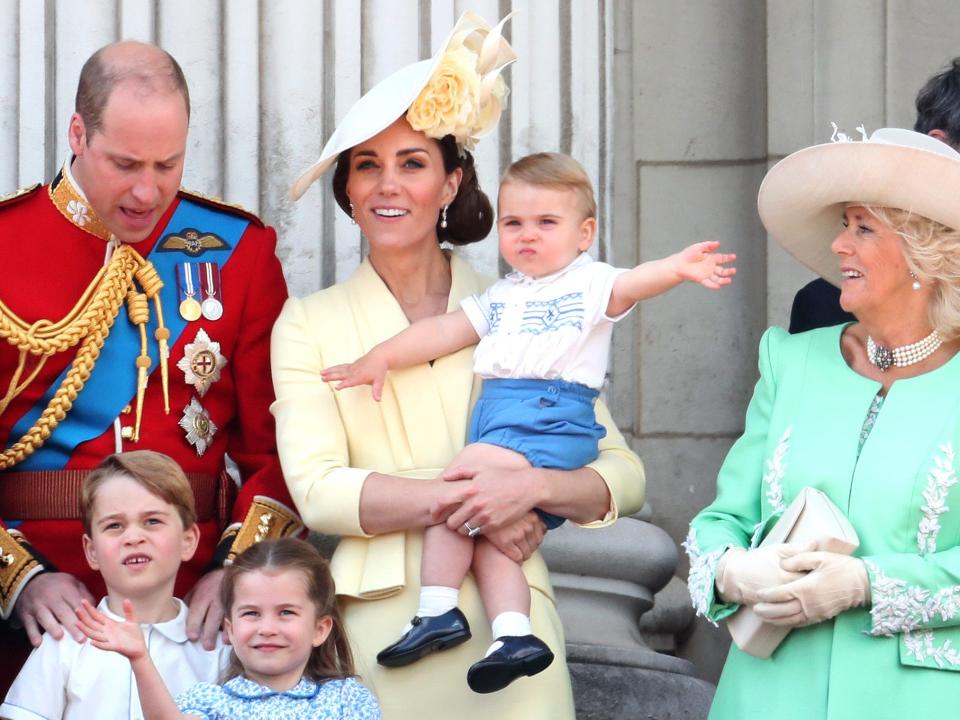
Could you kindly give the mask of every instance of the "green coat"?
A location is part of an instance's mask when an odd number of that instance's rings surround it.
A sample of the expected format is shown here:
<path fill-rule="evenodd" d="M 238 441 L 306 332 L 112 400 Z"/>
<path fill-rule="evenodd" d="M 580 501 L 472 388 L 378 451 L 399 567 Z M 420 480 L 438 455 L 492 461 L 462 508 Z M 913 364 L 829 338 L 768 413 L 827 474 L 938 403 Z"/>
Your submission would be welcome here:
<path fill-rule="evenodd" d="M 830 719 L 835 720 L 960 716 L 960 590 L 960 488 L 957 483 L 955 451 L 960 444 L 960 354 L 935 371 L 894 383 L 858 458 L 857 450 L 864 420 L 880 385 L 851 371 L 839 350 L 840 326 L 790 336 L 779 327 L 768 330 L 760 343 L 760 378 L 747 411 L 744 435 L 733 445 L 718 476 L 716 500 L 694 518 L 685 546 L 691 559 L 690 592 L 696 609 L 714 623 L 733 613 L 738 606 L 721 603 L 713 593 L 717 561 L 727 547 L 756 545 L 755 528 L 786 507 L 805 485 L 822 490 L 850 519 L 862 541 L 856 555 L 865 560 L 871 584 L 872 607 L 848 610 L 828 622 L 793 630 L 769 660 L 759 660 L 731 647 L 711 712 L 710 718 Z"/>

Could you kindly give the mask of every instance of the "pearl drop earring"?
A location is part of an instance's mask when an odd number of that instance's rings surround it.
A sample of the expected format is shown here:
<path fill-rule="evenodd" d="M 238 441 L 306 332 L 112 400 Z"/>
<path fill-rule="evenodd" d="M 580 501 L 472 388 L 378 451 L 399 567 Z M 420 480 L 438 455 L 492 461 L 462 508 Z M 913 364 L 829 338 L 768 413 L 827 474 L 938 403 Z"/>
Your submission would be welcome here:
<path fill-rule="evenodd" d="M 448 225 L 447 218 L 447 211 L 449 206 L 445 205 L 442 209 L 441 216 L 441 220 L 440 225 L 441 229 L 446 229 Z"/>
<path fill-rule="evenodd" d="M 911 271 L 910 275 L 913 279 L 912 288 L 915 292 L 921 289 L 921 284 L 918 277 L 915 273 Z"/>

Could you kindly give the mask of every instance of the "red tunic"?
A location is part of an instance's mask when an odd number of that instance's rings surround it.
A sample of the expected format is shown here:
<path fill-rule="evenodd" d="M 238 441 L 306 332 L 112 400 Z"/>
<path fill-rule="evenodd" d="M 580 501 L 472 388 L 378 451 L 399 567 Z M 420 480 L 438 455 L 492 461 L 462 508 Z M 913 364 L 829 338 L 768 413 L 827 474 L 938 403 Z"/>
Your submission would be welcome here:
<path fill-rule="evenodd" d="M 276 233 L 254 216 L 217 202 L 181 192 L 148 238 L 133 246 L 144 258 L 150 253 L 181 200 L 187 197 L 219 212 L 246 218 L 250 222 L 221 272 L 223 318 L 212 322 L 202 318 L 188 324 L 170 351 L 170 414 L 164 413 L 159 367 L 155 362 L 145 396 L 139 442 L 122 441 L 123 450 L 152 449 L 173 457 L 186 472 L 216 476 L 223 472 L 226 453 L 238 464 L 243 483 L 229 519 L 242 525 L 256 497 L 279 503 L 280 515 L 292 506 L 281 473 L 276 448 L 274 422 L 268 408 L 274 398 L 269 362 L 270 331 L 287 295 L 282 269 L 275 254 Z M 29 322 L 44 319 L 58 321 L 72 309 L 104 263 L 106 242 L 88 216 L 82 228 L 72 214 L 57 207 L 47 185 L 0 204 L 0 299 L 12 313 Z M 25 520 L 18 525 L 0 496 L 0 518 L 18 529 L 32 546 L 58 570 L 77 575 L 96 597 L 104 591 L 103 583 L 83 559 L 80 520 L 55 518 Z M 202 327 L 228 360 L 219 377 L 202 398 L 177 364 Z M 201 544 L 193 560 L 181 568 L 176 593 L 182 596 L 212 562 L 222 562 L 234 542 L 239 525 L 230 525 L 222 541 L 216 517 L 201 522 Z M 51 357 L 36 380 L 0 416 L 0 437 L 5 438 L 4 450 L 20 438 L 11 436 L 12 427 L 74 359 L 76 348 Z M 188 441 L 178 422 L 194 397 L 208 412 L 218 430 L 202 457 Z M 98 437 L 75 446 L 65 469 L 90 469 L 117 449 L 113 424 Z M 5 392 L 20 358 L 17 350 L 0 339 L 0 398 Z M 8 614 L 25 577 L 21 567 L 21 579 L 7 582 L 4 612 Z M 4 537 L 9 547 L 10 535 L 0 531 L 0 582 L 4 570 L 2 559 Z M 262 523 L 263 510 L 253 512 L 245 525 Z M 296 520 L 284 517 L 283 533 L 293 532 Z M 133 413 L 119 415 L 122 426 L 133 425 Z M 177 314 L 177 307 L 163 307 L 165 318 Z M 245 527 L 243 544 L 249 545 L 252 531 Z M 184 255 L 182 261 L 203 261 L 208 258 Z M 115 322 L 127 322 L 125 307 Z M 160 276 L 164 283 L 176 284 L 176 278 Z M 24 377 L 37 360 L 31 355 Z M 16 464 L 6 472 L 18 472 Z"/>

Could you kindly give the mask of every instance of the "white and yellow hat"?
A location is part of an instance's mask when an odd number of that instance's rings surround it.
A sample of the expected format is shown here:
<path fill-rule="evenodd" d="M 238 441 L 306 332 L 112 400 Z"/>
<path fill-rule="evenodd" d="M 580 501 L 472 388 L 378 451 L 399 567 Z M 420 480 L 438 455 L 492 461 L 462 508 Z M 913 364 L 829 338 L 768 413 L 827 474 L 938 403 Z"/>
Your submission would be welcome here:
<path fill-rule="evenodd" d="M 960 154 L 950 146 L 932 137 L 906 129 L 883 128 L 860 141 L 844 140 L 810 147 L 791 154 L 771 168 L 761 185 L 758 196 L 758 212 L 769 235 L 800 262 L 833 284 L 840 285 L 839 263 L 831 251 L 831 242 L 840 232 L 844 207 L 852 202 L 900 209 L 917 214 L 955 229 L 960 229 Z"/>
<path fill-rule="evenodd" d="M 513 13 L 508 15 L 492 28 L 476 13 L 466 12 L 458 21 L 438 52 L 432 58 L 401 68 L 380 82 L 359 99 L 344 116 L 324 147 L 320 159 L 298 178 L 289 192 L 294 200 L 299 199 L 313 182 L 331 167 L 341 152 L 356 146 L 384 130 L 405 113 L 412 127 L 437 140 L 452 134 L 461 150 L 472 149 L 478 139 L 490 131 L 499 120 L 508 91 L 500 72 L 518 58 L 502 33 L 503 26 Z"/>

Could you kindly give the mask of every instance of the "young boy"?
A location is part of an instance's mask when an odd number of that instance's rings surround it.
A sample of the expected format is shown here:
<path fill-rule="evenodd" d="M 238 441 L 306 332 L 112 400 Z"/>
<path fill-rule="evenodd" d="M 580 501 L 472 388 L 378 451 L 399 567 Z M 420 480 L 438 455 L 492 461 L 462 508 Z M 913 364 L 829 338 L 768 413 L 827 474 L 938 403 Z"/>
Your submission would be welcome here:
<path fill-rule="evenodd" d="M 83 480 L 79 508 L 84 527 L 83 546 L 88 563 L 102 575 L 108 592 L 97 608 L 115 619 L 123 621 L 123 599 L 129 599 L 135 608 L 150 655 L 174 696 L 200 681 L 215 682 L 230 653 L 220 642 L 212 652 L 186 638 L 186 606 L 172 594 L 179 565 L 193 556 L 199 539 L 193 493 L 181 468 L 168 456 L 152 451 L 135 451 L 109 456 Z M 143 716 L 130 663 L 121 655 L 96 649 L 89 643 L 79 643 L 67 632 L 59 642 L 47 634 L 25 663 L 0 709 L 0 716 L 14 720 L 51 720 L 63 718 L 134 718 Z"/>
<path fill-rule="evenodd" d="M 716 289 L 730 282 L 735 269 L 722 266 L 736 259 L 734 255 L 713 253 L 719 242 L 697 243 L 670 257 L 623 270 L 592 260 L 586 253 L 596 234 L 596 204 L 588 175 L 574 159 L 557 153 L 538 153 L 514 162 L 502 179 L 498 202 L 498 230 L 501 255 L 516 270 L 480 295 L 465 299 L 457 311 L 419 321 L 353 363 L 324 370 L 323 379 L 338 382 L 337 389 L 372 383 L 374 398 L 379 400 L 387 370 L 419 364 L 475 344 L 474 369 L 484 380 L 482 393 L 473 411 L 468 443 L 447 469 L 468 464 L 517 470 L 528 466 L 576 470 L 595 459 L 604 430 L 596 421 L 593 407 L 605 376 L 613 323 L 625 316 L 637 301 L 658 295 L 686 280 Z M 471 637 L 465 618 L 456 607 L 460 585 L 471 565 L 496 638 L 486 657 L 470 668 L 467 681 L 476 692 L 495 692 L 522 675 L 532 675 L 548 667 L 554 657 L 544 643 L 531 634 L 529 589 L 519 566 L 478 535 L 482 528 L 464 523 L 461 534 L 442 523 L 426 528 L 422 556 L 420 609 L 400 640 L 380 653 L 377 661 L 390 667 L 412 663 L 428 652 L 456 645 Z M 548 527 L 557 527 L 564 519 L 540 512 Z"/>

